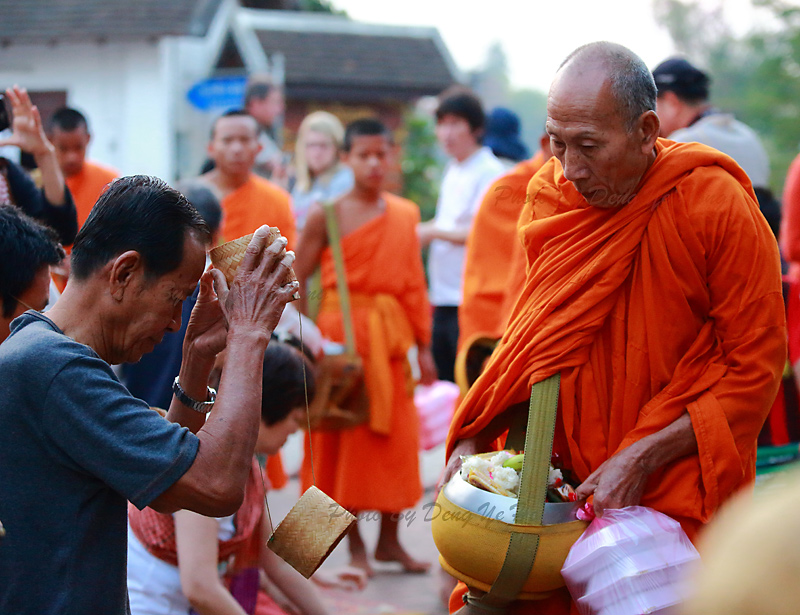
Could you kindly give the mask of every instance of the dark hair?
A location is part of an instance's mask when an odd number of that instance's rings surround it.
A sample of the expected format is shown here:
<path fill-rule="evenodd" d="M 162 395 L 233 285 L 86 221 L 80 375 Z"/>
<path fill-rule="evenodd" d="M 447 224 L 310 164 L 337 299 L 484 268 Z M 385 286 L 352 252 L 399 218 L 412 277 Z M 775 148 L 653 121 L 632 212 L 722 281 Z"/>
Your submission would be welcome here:
<path fill-rule="evenodd" d="M 78 234 L 74 244 L 71 259 L 72 275 L 79 280 L 86 279 L 114 257 L 129 250 L 134 250 L 142 255 L 146 274 L 152 277 L 159 277 L 180 267 L 183 257 L 184 238 L 189 231 L 203 241 L 208 241 L 210 235 L 208 227 L 200 215 L 181 193 L 167 185 L 163 180 L 150 176 L 138 175 L 115 179 L 101 196 Z"/>
<path fill-rule="evenodd" d="M 55 111 L 51 118 L 49 125 L 51 131 L 56 128 L 66 132 L 71 132 L 83 126 L 88 133 L 88 123 L 86 117 L 81 113 L 75 109 L 67 107 L 62 107 Z"/>
<path fill-rule="evenodd" d="M 258 124 L 257 120 L 244 109 L 238 108 L 234 108 L 226 111 L 220 115 L 214 120 L 210 133 L 210 138 L 213 140 L 218 122 L 223 118 L 236 117 L 247 117 L 253 119 L 257 126 Z"/>
<path fill-rule="evenodd" d="M 346 126 L 342 148 L 344 152 L 349 152 L 352 147 L 354 138 L 362 136 L 384 136 L 391 143 L 393 142 L 392 135 L 388 128 L 382 121 L 377 118 L 363 118 L 352 121 Z"/>
<path fill-rule="evenodd" d="M 188 181 L 186 182 L 179 182 L 176 187 L 186 198 L 191 205 L 196 209 L 207 225 L 212 234 L 218 231 L 221 223 L 222 211 L 219 200 L 212 190 L 208 187 L 196 181 Z"/>
<path fill-rule="evenodd" d="M 263 373 L 262 406 L 261 411 L 262 421 L 267 425 L 273 425 L 284 419 L 294 408 L 305 407 L 307 387 L 309 401 L 313 398 L 315 391 L 315 378 L 313 365 L 301 351 L 288 344 L 271 339 L 264 356 Z"/>
<path fill-rule="evenodd" d="M 466 120 L 473 132 L 481 130 L 484 128 L 486 120 L 482 104 L 478 97 L 471 93 L 467 92 L 460 92 L 446 97 L 440 103 L 436 111 L 436 117 L 437 121 L 441 121 L 445 115 L 452 115 Z"/>
<path fill-rule="evenodd" d="M 14 205 L 0 205 L 0 297 L 2 297 L 2 313 L 4 318 L 9 318 L 17 308 L 18 301 L 14 298 L 27 291 L 38 271 L 44 266 L 57 264 L 65 257 L 64 251 L 58 241 L 55 231 L 40 224 L 26 215 Z"/>
<path fill-rule="evenodd" d="M 267 82 L 261 81 L 256 81 L 249 84 L 246 89 L 243 104 L 245 108 L 249 106 L 250 103 L 253 99 L 262 100 L 268 96 L 277 86 Z"/>

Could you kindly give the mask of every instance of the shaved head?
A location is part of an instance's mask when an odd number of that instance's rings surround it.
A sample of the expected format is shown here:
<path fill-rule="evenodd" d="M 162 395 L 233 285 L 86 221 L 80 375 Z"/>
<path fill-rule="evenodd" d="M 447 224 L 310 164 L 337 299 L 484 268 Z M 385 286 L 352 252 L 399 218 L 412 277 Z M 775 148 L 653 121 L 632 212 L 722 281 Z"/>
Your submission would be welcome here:
<path fill-rule="evenodd" d="M 656 157 L 655 147 L 661 125 L 654 110 L 656 91 L 652 76 L 642 61 L 626 48 L 612 43 L 594 43 L 579 48 L 564 61 L 552 84 L 548 95 L 546 131 L 549 135 L 553 154 L 561 163 L 564 175 L 590 204 L 599 207 L 619 207 L 629 202 L 636 193 L 637 186 Z"/>
<path fill-rule="evenodd" d="M 614 43 L 602 41 L 588 44 L 578 48 L 567 57 L 559 68 L 558 76 L 576 76 L 590 73 L 599 74 L 606 79 L 619 116 L 629 130 L 633 129 L 639 117 L 647 111 L 656 111 L 656 86 L 651 73 L 640 57 L 624 46 Z"/>

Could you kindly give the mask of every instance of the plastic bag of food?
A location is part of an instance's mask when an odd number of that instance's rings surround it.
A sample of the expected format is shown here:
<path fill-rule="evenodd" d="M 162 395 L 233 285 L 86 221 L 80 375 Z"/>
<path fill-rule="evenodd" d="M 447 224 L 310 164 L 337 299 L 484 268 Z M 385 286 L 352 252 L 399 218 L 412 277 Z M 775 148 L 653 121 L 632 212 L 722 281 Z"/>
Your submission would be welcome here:
<path fill-rule="evenodd" d="M 562 575 L 573 599 L 582 615 L 631 615 L 672 613 L 685 596 L 684 582 L 690 569 L 699 563 L 699 554 L 676 521 L 647 507 L 636 506 L 620 509 L 606 510 L 603 517 L 597 517 L 573 546 L 562 569 Z"/>

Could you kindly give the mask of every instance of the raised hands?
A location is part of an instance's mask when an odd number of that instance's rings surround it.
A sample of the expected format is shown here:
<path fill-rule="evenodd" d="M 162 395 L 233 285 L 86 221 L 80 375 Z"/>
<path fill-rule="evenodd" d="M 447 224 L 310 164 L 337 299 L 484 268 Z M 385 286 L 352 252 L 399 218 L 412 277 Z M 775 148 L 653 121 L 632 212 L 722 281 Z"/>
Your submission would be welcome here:
<path fill-rule="evenodd" d="M 33 155 L 37 165 L 41 172 L 42 186 L 48 202 L 55 206 L 65 205 L 68 201 L 65 189 L 64 176 L 59 166 L 54 147 L 45 134 L 38 108 L 32 102 L 26 90 L 15 85 L 5 91 L 12 108 L 13 117 L 12 124 L 12 134 L 8 137 L 0 140 L 0 146 L 5 145 L 17 146 L 22 150 Z M 71 237 L 65 241 L 71 241 L 78 229 L 75 225 Z"/>
<path fill-rule="evenodd" d="M 11 88 L 7 89 L 5 93 L 7 98 L 11 105 L 13 116 L 11 136 L 5 139 L 0 139 L 0 145 L 10 145 L 19 147 L 24 151 L 36 156 L 50 153 L 54 148 L 46 136 L 38 109 L 32 102 L 26 90 L 15 85 Z"/>
<path fill-rule="evenodd" d="M 268 338 L 278 323 L 285 306 L 300 286 L 297 282 L 285 284 L 288 273 L 295 259 L 294 253 L 286 251 L 287 240 L 280 235 L 270 246 L 265 245 L 270 227 L 264 225 L 255 232 L 230 288 L 228 288 L 224 275 L 218 270 L 210 270 L 214 280 L 214 289 L 219 301 L 219 307 L 230 331 L 239 330 L 262 333 Z"/>

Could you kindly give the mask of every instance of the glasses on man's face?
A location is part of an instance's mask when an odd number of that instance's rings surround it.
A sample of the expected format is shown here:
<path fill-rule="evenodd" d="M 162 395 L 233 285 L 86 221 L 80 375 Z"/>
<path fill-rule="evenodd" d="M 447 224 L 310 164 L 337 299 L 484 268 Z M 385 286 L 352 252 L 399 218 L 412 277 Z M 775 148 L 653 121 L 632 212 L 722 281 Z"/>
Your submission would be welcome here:
<path fill-rule="evenodd" d="M 36 309 L 20 299 L 16 297 L 12 296 L 12 298 L 22 305 L 28 310 L 34 311 L 37 312 L 42 313 L 44 312 L 44 308 L 40 309 Z"/>

